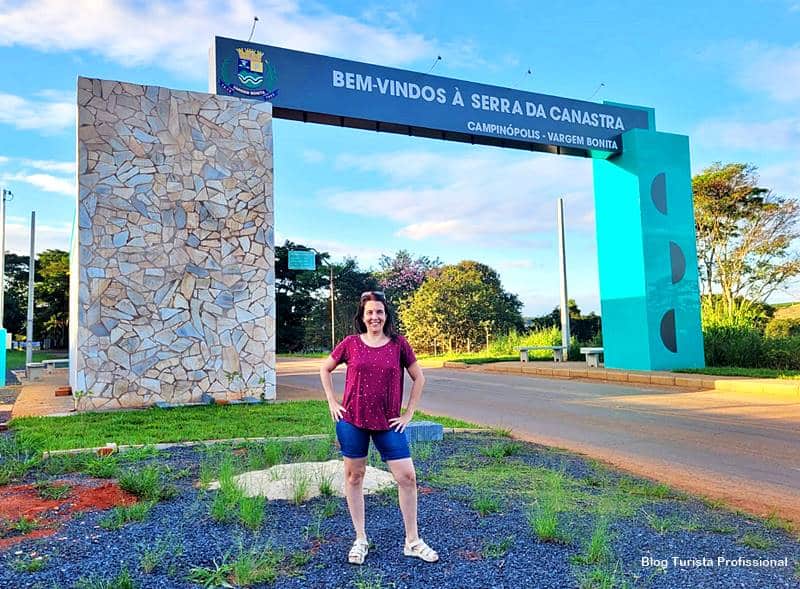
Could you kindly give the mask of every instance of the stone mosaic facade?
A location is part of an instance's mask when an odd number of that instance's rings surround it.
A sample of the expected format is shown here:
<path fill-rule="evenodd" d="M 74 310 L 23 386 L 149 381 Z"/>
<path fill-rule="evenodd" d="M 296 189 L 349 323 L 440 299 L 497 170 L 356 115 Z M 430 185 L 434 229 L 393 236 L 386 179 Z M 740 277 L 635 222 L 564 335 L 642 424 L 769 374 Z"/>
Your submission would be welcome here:
<path fill-rule="evenodd" d="M 176 404 L 245 398 L 270 399 L 275 397 L 275 342 L 272 123 L 271 104 L 104 80 L 80 78 L 78 84 L 78 142 L 79 186 L 76 233 L 73 239 L 71 386 L 89 393 L 82 403 L 85 408 L 106 409 L 147 406 L 159 401 Z"/>

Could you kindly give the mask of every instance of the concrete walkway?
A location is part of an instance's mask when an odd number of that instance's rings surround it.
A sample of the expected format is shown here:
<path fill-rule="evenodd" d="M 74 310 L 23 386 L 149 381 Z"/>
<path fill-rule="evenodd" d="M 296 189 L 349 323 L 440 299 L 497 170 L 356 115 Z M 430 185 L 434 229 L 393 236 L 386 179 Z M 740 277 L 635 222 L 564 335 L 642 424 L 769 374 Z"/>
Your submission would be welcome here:
<path fill-rule="evenodd" d="M 68 369 L 57 369 L 51 374 L 47 374 L 41 379 L 28 384 L 24 384 L 14 404 L 12 412 L 12 418 L 22 417 L 39 416 L 67 415 L 71 413 L 74 408 L 73 396 L 55 397 L 55 388 L 68 385 Z"/>

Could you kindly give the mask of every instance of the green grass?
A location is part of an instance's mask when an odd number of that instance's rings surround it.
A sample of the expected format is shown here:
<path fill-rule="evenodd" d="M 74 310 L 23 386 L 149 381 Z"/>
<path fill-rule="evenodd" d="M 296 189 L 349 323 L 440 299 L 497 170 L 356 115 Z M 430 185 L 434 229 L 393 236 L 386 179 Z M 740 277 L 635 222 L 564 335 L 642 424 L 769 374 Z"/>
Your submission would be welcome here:
<path fill-rule="evenodd" d="M 644 516 L 647 522 L 648 526 L 658 533 L 663 534 L 671 532 L 684 531 L 695 531 L 700 529 L 700 525 L 692 521 L 686 521 L 676 516 L 659 516 L 643 510 Z"/>
<path fill-rule="evenodd" d="M 765 519 L 764 523 L 766 528 L 772 530 L 780 530 L 789 533 L 793 531 L 794 527 L 791 522 L 779 517 L 774 511 Z"/>
<path fill-rule="evenodd" d="M 10 424 L 21 446 L 39 451 L 101 446 L 111 441 L 121 444 L 145 444 L 245 437 L 276 437 L 315 434 L 330 434 L 333 429 L 326 402 L 322 401 L 295 401 L 271 404 L 186 407 L 167 410 L 157 409 L 86 413 L 65 417 L 35 417 L 14 419 Z M 446 417 L 435 417 L 416 411 L 415 419 L 435 421 L 446 427 L 475 428 L 475 424 Z"/>
<path fill-rule="evenodd" d="M 146 501 L 133 504 L 129 506 L 118 506 L 114 508 L 104 517 L 99 521 L 99 526 L 107 530 L 116 530 L 131 522 L 145 521 L 156 502 Z"/>
<path fill-rule="evenodd" d="M 523 447 L 521 443 L 512 441 L 499 441 L 501 442 L 496 442 L 487 447 L 481 448 L 481 453 L 485 456 L 497 459 L 500 459 L 518 454 L 522 452 Z"/>
<path fill-rule="evenodd" d="M 601 565 L 597 565 L 588 571 L 578 575 L 579 589 L 624 589 L 630 586 L 625 580 L 618 566 Z"/>
<path fill-rule="evenodd" d="M 11 562 L 11 567 L 15 572 L 24 573 L 32 573 L 37 572 L 43 569 L 46 563 L 47 558 L 42 556 L 34 557 L 24 555 Z"/>
<path fill-rule="evenodd" d="M 10 529 L 15 531 L 22 535 L 26 535 L 36 529 L 37 527 L 35 520 L 28 518 L 22 515 L 18 520 L 12 521 L 10 525 Z"/>
<path fill-rule="evenodd" d="M 764 368 L 754 368 L 732 367 L 724 367 L 689 368 L 673 370 L 674 372 L 718 376 L 735 376 L 755 378 L 797 379 L 800 379 L 800 371 L 796 370 L 783 370 Z"/>
<path fill-rule="evenodd" d="M 71 487 L 66 484 L 58 484 L 44 481 L 36 484 L 35 487 L 39 496 L 44 499 L 53 500 L 60 500 L 66 498 L 71 493 Z"/>
<path fill-rule="evenodd" d="M 240 546 L 237 554 L 232 559 L 229 553 L 223 556 L 221 562 L 214 561 L 213 567 L 196 567 L 191 570 L 187 580 L 205 587 L 250 587 L 257 584 L 266 583 L 270 584 L 274 582 L 281 576 L 297 576 L 301 573 L 300 568 L 309 562 L 307 558 L 300 558 L 293 554 L 287 557 L 283 550 L 254 547 L 246 551 Z"/>
<path fill-rule="evenodd" d="M 770 550 L 774 545 L 773 541 L 755 532 L 747 532 L 736 543 L 751 548 L 761 550 Z"/>
<path fill-rule="evenodd" d="M 499 512 L 501 508 L 501 501 L 497 496 L 484 493 L 477 496 L 472 503 L 472 507 L 480 516 L 484 517 L 493 513 Z"/>
<path fill-rule="evenodd" d="M 485 544 L 481 553 L 484 558 L 500 558 L 505 555 L 515 542 L 515 537 L 511 535 L 494 542 L 489 542 Z"/>
<path fill-rule="evenodd" d="M 571 562 L 575 564 L 588 565 L 594 565 L 606 563 L 610 561 L 613 555 L 611 544 L 611 537 L 608 528 L 608 524 L 603 518 L 596 522 L 592 535 L 584 545 L 584 549 L 582 553 L 571 558 Z"/>
<path fill-rule="evenodd" d="M 7 350 L 6 363 L 6 368 L 9 370 L 15 370 L 24 369 L 26 364 L 26 350 Z M 64 358 L 68 356 L 66 351 L 58 353 L 39 351 L 34 351 L 32 354 L 32 362 L 40 362 L 44 360 L 56 358 Z"/>
<path fill-rule="evenodd" d="M 152 501 L 156 502 L 169 499 L 175 497 L 178 492 L 177 488 L 173 485 L 167 482 L 168 475 L 165 469 L 156 465 L 149 465 L 139 469 L 132 469 L 122 472 L 119 477 L 119 484 L 122 489 L 131 493 L 147 501 Z"/>

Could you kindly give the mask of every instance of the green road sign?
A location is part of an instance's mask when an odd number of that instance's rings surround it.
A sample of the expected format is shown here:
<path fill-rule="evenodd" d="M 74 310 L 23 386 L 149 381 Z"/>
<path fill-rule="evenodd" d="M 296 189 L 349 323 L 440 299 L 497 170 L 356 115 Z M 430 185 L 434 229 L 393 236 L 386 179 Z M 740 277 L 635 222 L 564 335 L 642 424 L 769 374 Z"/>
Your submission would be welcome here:
<path fill-rule="evenodd" d="M 316 255 L 314 251 L 296 250 L 290 250 L 288 253 L 288 269 L 293 270 L 309 270 L 313 271 L 316 270 Z"/>

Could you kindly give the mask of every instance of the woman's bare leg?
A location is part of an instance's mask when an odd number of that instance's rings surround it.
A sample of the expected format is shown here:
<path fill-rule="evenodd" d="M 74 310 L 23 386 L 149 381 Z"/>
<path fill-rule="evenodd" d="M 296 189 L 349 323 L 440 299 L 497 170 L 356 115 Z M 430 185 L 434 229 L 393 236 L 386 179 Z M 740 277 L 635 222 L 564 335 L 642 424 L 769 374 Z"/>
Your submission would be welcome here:
<path fill-rule="evenodd" d="M 367 457 L 363 458 L 355 459 L 344 457 L 344 472 L 345 476 L 344 487 L 345 495 L 354 529 L 356 534 L 357 539 L 366 540 L 365 523 L 365 507 L 363 489 L 363 480 L 366 469 Z"/>
<path fill-rule="evenodd" d="M 406 544 L 416 541 L 419 537 L 418 533 L 417 518 L 417 483 L 415 469 L 411 458 L 403 458 L 405 459 L 391 460 L 386 462 L 398 484 L 399 505 L 404 520 Z"/>

